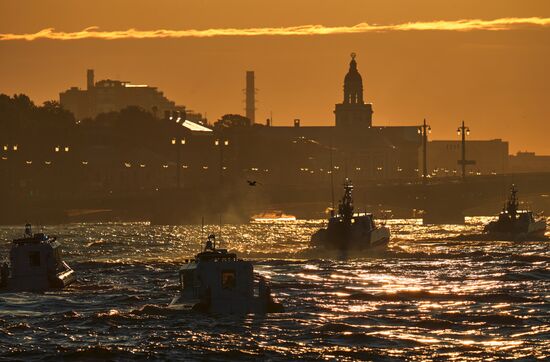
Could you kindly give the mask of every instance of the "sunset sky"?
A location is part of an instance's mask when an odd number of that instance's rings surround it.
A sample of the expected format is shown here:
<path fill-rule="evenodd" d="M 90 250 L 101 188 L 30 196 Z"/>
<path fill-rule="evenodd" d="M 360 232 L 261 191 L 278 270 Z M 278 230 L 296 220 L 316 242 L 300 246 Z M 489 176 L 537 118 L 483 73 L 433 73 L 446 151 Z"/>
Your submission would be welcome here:
<path fill-rule="evenodd" d="M 71 86 L 85 87 L 86 68 L 95 68 L 96 80 L 107 78 L 157 85 L 171 100 L 207 115 L 211 122 L 226 113 L 244 113 L 245 70 L 255 70 L 258 92 L 257 121 L 265 120 L 272 110 L 275 125 L 291 125 L 293 118 L 300 118 L 305 126 L 334 124 L 334 103 L 341 102 L 343 81 L 351 52 L 357 53 L 358 68 L 363 77 L 366 101 L 374 103 L 374 125 L 418 125 L 425 116 L 433 128 L 433 139 L 457 139 L 456 129 L 463 118 L 470 127 L 472 139 L 502 138 L 510 142 L 510 151 L 527 150 L 550 155 L 550 0 L 351 0 L 347 1 L 311 0 L 205 0 L 201 1 L 163 0 L 149 1 L 137 0 L 27 1 L 0 1 L 0 93 L 25 93 L 38 103 L 57 98 L 59 92 Z M 34 40 L 31 35 L 49 28 L 55 29 Z M 97 39 L 98 35 L 119 40 Z M 83 33 L 85 28 L 99 27 Z"/>

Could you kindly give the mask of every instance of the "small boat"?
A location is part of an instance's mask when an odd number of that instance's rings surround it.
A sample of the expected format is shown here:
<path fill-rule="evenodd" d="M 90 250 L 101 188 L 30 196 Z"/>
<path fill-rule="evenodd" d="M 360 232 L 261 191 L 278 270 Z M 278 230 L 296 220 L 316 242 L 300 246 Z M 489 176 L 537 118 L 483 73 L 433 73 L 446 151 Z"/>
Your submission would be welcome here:
<path fill-rule="evenodd" d="M 389 243 L 390 235 L 390 229 L 383 225 L 381 226 L 376 225 L 374 217 L 371 213 L 354 213 L 353 199 L 352 196 L 353 186 L 350 180 L 346 178 L 344 185 L 344 195 L 339 204 L 337 214 L 334 214 L 334 210 L 331 210 L 331 216 L 328 221 L 328 227 L 317 231 L 312 235 L 310 245 L 317 248 L 332 250 L 376 250 L 385 249 Z"/>
<path fill-rule="evenodd" d="M 25 233 L 23 238 L 13 240 L 10 255 L 9 262 L 4 262 L 0 268 L 0 289 L 10 291 L 42 291 L 50 289 L 59 289 L 67 286 L 76 280 L 75 273 L 61 258 L 61 246 L 55 237 L 50 237 L 42 233 L 32 233 L 31 224 L 25 225 Z"/>
<path fill-rule="evenodd" d="M 184 265 L 179 270 L 180 293 L 172 301 L 169 307 L 174 309 L 195 311 L 219 314 L 247 314 L 251 313 L 258 314 L 278 312 L 284 312 L 283 305 L 275 301 L 271 295 L 270 287 L 264 277 L 254 275 L 252 262 L 238 259 L 236 253 L 231 253 L 224 249 L 216 248 L 215 234 L 211 234 L 207 239 L 204 249 L 194 259 L 186 260 Z"/>
<path fill-rule="evenodd" d="M 519 202 L 517 196 L 518 191 L 514 185 L 512 185 L 509 198 L 506 202 L 504 208 L 500 213 L 497 220 L 489 223 L 485 226 L 484 231 L 488 236 L 492 236 L 499 238 L 517 240 L 532 238 L 543 238 L 546 230 L 546 222 L 544 218 L 535 218 L 532 211 L 524 210 L 519 210 Z"/>
<path fill-rule="evenodd" d="M 287 214 L 279 210 L 273 210 L 275 211 L 266 212 L 255 215 L 251 217 L 251 221 L 261 223 L 289 222 L 296 221 L 296 216 Z"/>

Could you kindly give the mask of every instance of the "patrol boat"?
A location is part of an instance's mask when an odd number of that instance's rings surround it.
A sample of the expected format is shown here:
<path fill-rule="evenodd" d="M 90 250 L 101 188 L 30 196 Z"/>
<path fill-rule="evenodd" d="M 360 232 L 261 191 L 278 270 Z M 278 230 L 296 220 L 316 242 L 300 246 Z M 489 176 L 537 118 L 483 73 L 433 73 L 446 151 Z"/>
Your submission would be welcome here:
<path fill-rule="evenodd" d="M 331 210 L 331 216 L 328 221 L 328 227 L 317 231 L 312 235 L 310 245 L 314 247 L 329 250 L 357 250 L 361 251 L 370 250 L 378 250 L 386 248 L 390 238 L 390 230 L 385 226 L 376 226 L 374 216 L 370 213 L 354 213 L 353 199 L 352 196 L 353 186 L 350 179 L 346 178 L 344 184 L 344 195 L 339 204 L 337 214 L 334 214 L 334 210 Z"/>
<path fill-rule="evenodd" d="M 32 234 L 31 224 L 25 225 L 25 233 L 23 238 L 13 240 L 10 252 L 9 263 L 4 262 L 0 268 L 0 289 L 10 291 L 40 291 L 63 288 L 75 281 L 76 279 L 74 271 L 61 259 L 61 246 L 55 237 L 50 237 L 42 233 Z"/>
<path fill-rule="evenodd" d="M 225 249 L 216 248 L 216 237 L 212 233 L 207 239 L 205 247 L 194 259 L 186 260 L 184 265 L 180 269 L 179 274 L 180 292 L 172 301 L 168 307 L 175 309 L 197 311 L 218 314 L 259 314 L 285 311 L 283 306 L 272 298 L 270 288 L 264 277 L 254 275 L 252 262 L 238 259 L 236 253 L 230 253 Z"/>
<path fill-rule="evenodd" d="M 487 235 L 502 238 L 516 240 L 530 238 L 543 238 L 546 230 L 546 221 L 542 218 L 535 219 L 532 211 L 524 210 L 518 210 L 519 206 L 519 202 L 517 196 L 518 191 L 514 185 L 512 185 L 509 198 L 506 202 L 496 221 L 491 222 L 485 226 L 484 231 Z"/>

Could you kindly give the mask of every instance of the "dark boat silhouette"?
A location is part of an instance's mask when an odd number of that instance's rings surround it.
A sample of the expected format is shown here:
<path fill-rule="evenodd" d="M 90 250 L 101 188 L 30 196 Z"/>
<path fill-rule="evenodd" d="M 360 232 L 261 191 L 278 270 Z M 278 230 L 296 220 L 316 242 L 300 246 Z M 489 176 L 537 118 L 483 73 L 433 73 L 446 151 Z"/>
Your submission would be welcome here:
<path fill-rule="evenodd" d="M 500 213 L 497 220 L 489 223 L 485 226 L 484 231 L 486 235 L 498 238 L 518 240 L 516 239 L 539 238 L 543 238 L 546 230 L 546 222 L 544 218 L 535 218 L 532 211 L 526 210 L 519 210 L 519 202 L 517 196 L 518 191 L 514 185 L 512 185 L 509 197 L 503 209 Z"/>
<path fill-rule="evenodd" d="M 31 224 L 25 225 L 25 234 L 23 238 L 13 240 L 10 254 L 9 263 L 3 263 L 0 269 L 0 290 L 13 291 L 41 291 L 64 288 L 76 280 L 75 273 L 61 258 L 61 246 L 55 237 L 50 237 L 42 233 L 32 233 Z"/>
<path fill-rule="evenodd" d="M 380 226 L 376 225 L 374 217 L 371 213 L 354 213 L 353 199 L 352 194 L 353 186 L 350 180 L 346 179 L 344 183 L 344 195 L 339 204 L 337 214 L 332 210 L 327 227 L 317 231 L 312 235 L 310 245 L 316 248 L 328 250 L 378 250 L 386 248 L 390 238 L 390 230 L 385 226 Z"/>
<path fill-rule="evenodd" d="M 254 273 L 252 262 L 236 258 L 236 253 L 230 253 L 226 249 L 216 248 L 215 234 L 208 237 L 204 249 L 193 259 L 188 259 L 179 271 L 180 291 L 173 299 L 169 307 L 173 309 L 188 311 L 194 311 L 218 314 L 259 314 L 283 312 L 284 307 L 273 299 L 270 286 L 265 278 Z"/>

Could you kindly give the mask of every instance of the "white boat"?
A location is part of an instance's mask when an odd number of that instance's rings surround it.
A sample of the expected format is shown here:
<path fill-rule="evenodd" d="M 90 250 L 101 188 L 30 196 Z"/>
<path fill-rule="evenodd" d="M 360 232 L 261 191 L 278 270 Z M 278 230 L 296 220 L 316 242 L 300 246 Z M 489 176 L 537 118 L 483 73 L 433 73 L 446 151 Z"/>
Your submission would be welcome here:
<path fill-rule="evenodd" d="M 170 308 L 184 310 L 188 310 L 219 314 L 259 314 L 283 311 L 283 306 L 272 298 L 270 288 L 264 277 L 254 275 L 252 262 L 238 259 L 235 253 L 230 253 L 225 249 L 216 248 L 215 235 L 209 235 L 204 250 L 191 259 L 186 261 L 179 271 L 180 291 L 170 304 Z"/>
<path fill-rule="evenodd" d="M 350 180 L 346 179 L 344 185 L 344 195 L 339 204 L 338 211 L 335 215 L 333 210 L 329 219 L 327 228 L 320 229 L 312 235 L 310 245 L 316 248 L 328 250 L 357 250 L 361 251 L 386 249 L 390 237 L 390 229 L 383 225 L 376 225 L 374 217 L 371 213 L 354 213 L 353 199 L 352 194 L 353 186 Z"/>
<path fill-rule="evenodd" d="M 42 233 L 33 234 L 30 223 L 25 226 L 25 234 L 23 238 L 13 240 L 10 252 L 9 262 L 4 262 L 0 268 L 0 290 L 15 291 L 40 291 L 63 288 L 75 281 L 76 279 L 74 271 L 61 259 L 61 246 L 55 237 L 50 237 Z"/>
<path fill-rule="evenodd" d="M 512 185 L 509 198 L 496 221 L 492 221 L 485 226 L 484 231 L 486 235 L 496 239 L 515 240 L 521 240 L 533 238 L 544 238 L 546 230 L 546 222 L 544 218 L 535 218 L 532 211 L 526 210 L 519 210 L 519 202 L 517 196 L 518 191 L 514 185 Z"/>
<path fill-rule="evenodd" d="M 274 211 L 266 212 L 254 215 L 250 218 L 252 222 L 264 223 L 268 223 L 289 222 L 296 221 L 296 216 L 287 214 L 279 210 Z"/>

